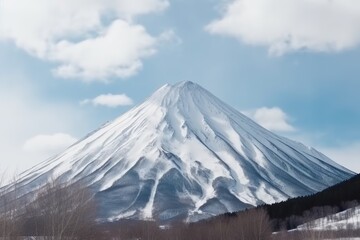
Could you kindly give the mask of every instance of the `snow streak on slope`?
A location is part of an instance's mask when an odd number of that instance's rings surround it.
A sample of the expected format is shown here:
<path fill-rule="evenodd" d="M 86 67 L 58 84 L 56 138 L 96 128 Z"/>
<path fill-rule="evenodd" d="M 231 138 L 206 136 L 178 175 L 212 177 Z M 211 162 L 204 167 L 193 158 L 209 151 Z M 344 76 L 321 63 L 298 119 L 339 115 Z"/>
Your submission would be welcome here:
<path fill-rule="evenodd" d="M 110 220 L 125 218 L 147 219 L 152 218 L 164 220 L 175 218 L 183 218 L 191 221 L 227 212 L 235 211 L 265 203 L 271 203 L 293 197 L 316 192 L 352 176 L 351 172 L 335 163 L 325 156 L 313 149 L 271 133 L 223 102 L 201 87 L 191 82 L 183 82 L 172 86 L 165 85 L 152 95 L 148 100 L 84 138 L 61 154 L 23 173 L 19 186 L 25 193 L 36 189 L 53 175 L 64 181 L 73 181 L 82 180 L 93 190 L 100 205 L 100 218 Z"/>

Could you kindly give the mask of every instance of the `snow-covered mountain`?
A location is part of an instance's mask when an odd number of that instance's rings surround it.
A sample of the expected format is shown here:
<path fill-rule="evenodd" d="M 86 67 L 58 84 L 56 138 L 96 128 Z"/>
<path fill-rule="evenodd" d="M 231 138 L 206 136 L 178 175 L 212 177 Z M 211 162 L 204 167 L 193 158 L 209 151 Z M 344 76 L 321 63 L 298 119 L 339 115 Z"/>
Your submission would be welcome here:
<path fill-rule="evenodd" d="M 322 154 L 311 148 L 269 132 L 198 85 L 191 82 L 184 82 L 173 85 L 164 85 L 143 103 L 85 137 L 62 153 L 38 165 L 22 174 L 19 183 L 21 191 L 33 191 L 54 176 L 64 181 L 83 180 L 94 192 L 100 208 L 99 217 L 104 220 L 115 220 L 123 218 L 169 220 L 177 217 L 191 221 L 227 212 L 235 211 L 265 203 L 271 203 L 293 197 L 316 192 L 352 176 L 352 172 L 335 163 Z"/>

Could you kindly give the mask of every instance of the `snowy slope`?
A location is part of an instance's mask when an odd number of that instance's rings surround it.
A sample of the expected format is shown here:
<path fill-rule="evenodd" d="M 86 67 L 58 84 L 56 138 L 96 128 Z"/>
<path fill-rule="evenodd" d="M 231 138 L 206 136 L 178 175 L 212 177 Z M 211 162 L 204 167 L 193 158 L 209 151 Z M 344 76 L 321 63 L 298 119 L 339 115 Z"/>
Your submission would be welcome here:
<path fill-rule="evenodd" d="M 356 229 L 360 229 L 360 205 L 359 207 L 351 208 L 339 213 L 315 220 L 297 227 L 297 230 L 337 230 Z"/>
<path fill-rule="evenodd" d="M 335 163 L 322 154 L 311 148 L 271 133 L 220 100 L 203 88 L 191 82 L 183 82 L 172 86 L 166 84 L 143 103 L 92 133 L 60 154 L 27 171 L 21 175 L 20 188 L 24 193 L 36 189 L 53 175 L 64 181 L 82 180 L 93 190 L 100 205 L 100 218 L 106 220 L 115 220 L 121 218 L 154 219 L 168 220 L 174 218 L 183 218 L 191 221 L 231 211 L 236 211 L 252 206 L 284 200 L 288 198 L 316 192 L 352 176 L 351 172 Z"/>

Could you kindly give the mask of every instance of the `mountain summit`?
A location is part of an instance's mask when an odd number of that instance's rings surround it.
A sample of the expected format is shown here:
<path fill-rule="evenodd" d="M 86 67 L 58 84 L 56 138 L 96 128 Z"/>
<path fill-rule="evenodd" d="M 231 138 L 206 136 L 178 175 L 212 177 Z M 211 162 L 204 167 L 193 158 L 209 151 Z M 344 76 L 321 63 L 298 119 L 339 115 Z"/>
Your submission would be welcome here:
<path fill-rule="evenodd" d="M 124 218 L 169 220 L 174 218 L 192 221 L 228 212 L 235 211 L 265 203 L 271 203 L 293 197 L 314 193 L 352 176 L 352 172 L 335 163 L 318 151 L 274 134 L 260 126 L 195 83 L 189 82 L 182 82 L 174 85 L 165 85 L 158 90 L 148 99 L 113 121 L 108 123 L 75 144 L 62 153 L 38 165 L 22 174 L 19 182 L 20 190 L 28 192 L 36 190 L 54 175 L 62 181 L 83 181 L 94 193 L 100 207 L 99 218 L 108 221 Z"/>

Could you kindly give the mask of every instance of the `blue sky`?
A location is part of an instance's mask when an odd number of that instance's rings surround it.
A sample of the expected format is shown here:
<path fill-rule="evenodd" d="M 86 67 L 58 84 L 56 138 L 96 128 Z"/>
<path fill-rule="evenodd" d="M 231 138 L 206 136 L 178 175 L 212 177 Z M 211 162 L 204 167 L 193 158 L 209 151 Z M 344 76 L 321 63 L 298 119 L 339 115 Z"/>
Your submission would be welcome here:
<path fill-rule="evenodd" d="M 355 0 L 219 0 L 132 0 L 86 0 L 73 1 L 67 0 L 0 0 L 0 149 L 0 163 L 3 171 L 21 171 L 58 152 L 107 121 L 111 120 L 144 100 L 162 85 L 186 80 L 198 83 L 232 106 L 243 112 L 270 130 L 315 147 L 354 171 L 360 172 L 360 67 L 360 4 Z"/>

